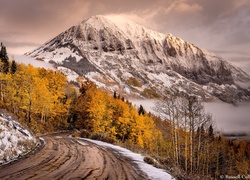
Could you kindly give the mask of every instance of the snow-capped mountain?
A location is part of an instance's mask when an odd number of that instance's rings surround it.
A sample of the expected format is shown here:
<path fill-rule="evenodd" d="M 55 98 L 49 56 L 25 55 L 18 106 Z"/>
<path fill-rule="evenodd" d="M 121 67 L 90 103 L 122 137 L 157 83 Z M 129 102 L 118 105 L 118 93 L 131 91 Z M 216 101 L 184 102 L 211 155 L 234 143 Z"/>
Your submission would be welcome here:
<path fill-rule="evenodd" d="M 169 91 L 180 91 L 185 93 L 194 94 L 206 100 L 212 100 L 219 99 L 228 102 L 234 102 L 250 100 L 250 76 L 241 70 L 214 54 L 201 49 L 194 45 L 170 34 L 165 35 L 154 31 L 118 16 L 94 16 L 67 30 L 34 51 L 26 54 L 31 57 L 53 63 L 70 69 L 81 75 L 88 77 L 99 86 L 126 95 L 139 97 L 154 98 L 162 96 Z"/>

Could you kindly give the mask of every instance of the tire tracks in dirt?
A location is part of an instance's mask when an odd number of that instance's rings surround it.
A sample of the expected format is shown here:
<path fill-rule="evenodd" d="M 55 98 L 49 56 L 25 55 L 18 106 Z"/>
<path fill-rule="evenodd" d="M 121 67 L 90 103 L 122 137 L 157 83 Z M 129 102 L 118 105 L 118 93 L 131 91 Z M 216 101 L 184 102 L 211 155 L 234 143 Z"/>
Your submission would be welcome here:
<path fill-rule="evenodd" d="M 21 159 L 13 163 L 5 165 L 0 167 L 0 180 L 15 179 L 59 179 L 82 179 L 91 180 L 95 179 L 97 180 L 102 179 L 119 180 L 148 179 L 146 175 L 140 171 L 138 167 L 129 159 L 120 155 L 116 152 L 110 149 L 104 148 L 87 141 L 83 141 L 85 145 L 80 144 L 75 138 L 70 138 L 68 133 L 61 133 L 57 134 L 43 136 L 46 143 L 44 147 L 39 151 L 33 154 L 29 155 L 29 157 Z"/>

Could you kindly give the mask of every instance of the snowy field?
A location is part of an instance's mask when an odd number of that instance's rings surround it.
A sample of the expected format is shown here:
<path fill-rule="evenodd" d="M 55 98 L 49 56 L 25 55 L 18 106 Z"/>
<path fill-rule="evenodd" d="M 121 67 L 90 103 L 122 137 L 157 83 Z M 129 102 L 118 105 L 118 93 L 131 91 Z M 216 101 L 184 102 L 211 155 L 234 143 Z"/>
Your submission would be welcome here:
<path fill-rule="evenodd" d="M 36 67 L 39 67 L 49 69 L 55 69 L 53 65 L 53 64 L 48 63 L 48 62 L 37 60 L 34 59 L 24 55 L 18 55 L 14 57 L 15 61 L 18 63 L 22 63 L 26 65 L 30 64 Z"/>
<path fill-rule="evenodd" d="M 117 146 L 107 143 L 101 141 L 91 140 L 92 139 L 79 138 L 82 139 L 106 148 L 110 148 L 115 150 L 120 154 L 133 160 L 133 162 L 137 164 L 139 167 L 141 171 L 148 175 L 149 179 L 154 180 L 170 180 L 174 179 L 173 177 L 164 170 L 162 169 L 156 168 L 153 166 L 148 164 L 143 161 L 143 156 L 139 154 L 131 152 L 130 150 Z M 78 141 L 79 143 L 86 146 L 87 144 L 79 140 Z"/>

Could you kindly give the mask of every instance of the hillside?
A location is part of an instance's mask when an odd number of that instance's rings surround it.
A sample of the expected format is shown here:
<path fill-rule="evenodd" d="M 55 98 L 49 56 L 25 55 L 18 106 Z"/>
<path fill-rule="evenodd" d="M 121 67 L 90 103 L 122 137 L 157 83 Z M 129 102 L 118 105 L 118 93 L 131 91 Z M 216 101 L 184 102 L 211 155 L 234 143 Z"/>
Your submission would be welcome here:
<path fill-rule="evenodd" d="M 168 94 L 168 99 L 157 104 L 159 111 L 167 115 L 165 122 L 159 117 L 145 111 L 142 106 L 138 110 L 127 100 L 115 93 L 111 97 L 110 92 L 102 91 L 92 82 L 87 80 L 79 89 L 80 95 L 76 93 L 73 85 L 67 82 L 66 77 L 56 71 L 36 68 L 30 65 L 17 64 L 15 72 L 12 67 L 10 72 L 1 73 L 1 106 L 10 109 L 18 118 L 32 130 L 38 134 L 69 129 L 79 129 L 72 136 L 90 138 L 125 146 L 134 151 L 149 154 L 144 159 L 144 161 L 167 170 L 175 179 L 206 179 L 217 178 L 225 174 L 248 174 L 250 145 L 247 141 L 233 142 L 215 134 L 211 115 L 205 113 L 201 100 L 192 96 L 182 96 L 178 97 Z M 94 147 L 87 142 L 79 144 L 66 133 L 63 139 L 58 132 L 57 134 L 44 136 L 47 146 L 38 154 L 8 166 L 0 168 L 0 179 L 7 177 L 31 178 L 36 177 L 60 178 L 75 177 L 94 177 L 101 171 L 100 177 L 106 178 L 121 175 L 121 169 L 129 175 L 122 176 L 126 179 L 131 175 L 131 171 L 123 168 L 114 171 L 112 167 L 117 167 L 117 164 L 109 154 L 107 159 L 103 152 L 97 152 L 93 155 L 81 153 L 93 152 Z M 60 68 L 70 75 L 74 74 L 65 68 Z M 95 165 L 90 168 L 82 163 L 84 158 L 87 165 Z M 150 178 L 156 171 L 151 172 L 146 172 Z M 143 157 L 134 161 L 141 163 Z M 116 157 L 121 154 L 114 150 Z M 139 86 L 137 81 L 130 81 Z M 11 137 L 9 143 L 14 144 Z M 98 162 L 94 163 L 95 157 Z M 166 177 L 171 177 L 165 173 Z M 107 164 L 110 161 L 112 165 Z"/>
<path fill-rule="evenodd" d="M 196 95 L 207 101 L 221 100 L 227 102 L 233 103 L 241 101 L 248 101 L 250 98 L 250 76 L 238 68 L 229 63 L 218 56 L 170 34 L 165 35 L 120 17 L 98 16 L 94 16 L 70 28 L 56 37 L 35 50 L 25 54 L 28 56 L 68 68 L 74 71 L 79 75 L 83 75 L 89 78 L 99 86 L 112 91 L 117 91 L 126 96 L 140 98 L 155 98 L 166 95 L 169 91 L 176 92 L 182 92 Z"/>
<path fill-rule="evenodd" d="M 0 110 L 0 164 L 3 164 L 7 162 L 15 159 L 19 157 L 28 152 L 35 147 L 36 143 L 36 138 L 27 130 L 18 123 L 13 116 L 6 111 L 1 109 Z"/>

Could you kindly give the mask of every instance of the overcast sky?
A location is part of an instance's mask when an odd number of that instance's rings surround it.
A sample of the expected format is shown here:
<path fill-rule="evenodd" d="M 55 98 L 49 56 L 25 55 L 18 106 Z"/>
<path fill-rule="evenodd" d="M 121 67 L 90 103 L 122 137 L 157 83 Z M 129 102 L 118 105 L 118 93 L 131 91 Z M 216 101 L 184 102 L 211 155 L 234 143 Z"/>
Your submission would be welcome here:
<path fill-rule="evenodd" d="M 212 1 L 206 0 L 119 0 L 0 0 L 0 41 L 5 44 L 10 55 L 14 55 L 23 54 L 36 48 L 70 27 L 93 15 L 104 15 L 117 14 L 122 15 L 149 28 L 166 34 L 171 33 L 200 47 L 213 51 L 241 67 L 250 73 L 250 0 L 216 0 Z"/>

